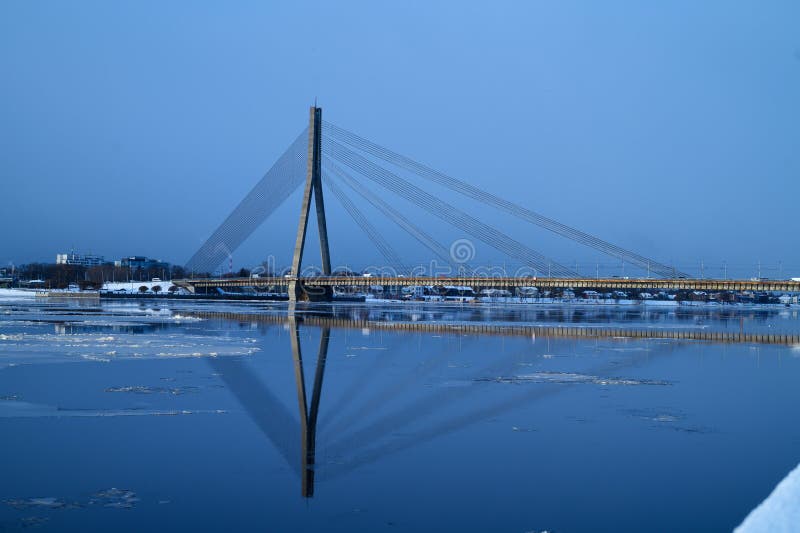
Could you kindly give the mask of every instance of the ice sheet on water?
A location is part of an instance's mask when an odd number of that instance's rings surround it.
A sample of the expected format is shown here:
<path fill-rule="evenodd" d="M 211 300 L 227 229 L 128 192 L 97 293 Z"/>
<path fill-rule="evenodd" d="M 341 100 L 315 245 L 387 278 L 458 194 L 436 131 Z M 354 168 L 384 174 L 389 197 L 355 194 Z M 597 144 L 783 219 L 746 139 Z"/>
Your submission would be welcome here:
<path fill-rule="evenodd" d="M 184 315 L 177 313 L 170 317 L 172 321 L 179 322 L 199 322 L 204 320 L 203 318 L 194 316 Z"/>
<path fill-rule="evenodd" d="M 63 499 L 55 497 L 34 497 L 32 498 L 25 498 L 4 500 L 4 503 L 16 509 L 27 509 L 31 508 L 54 509 L 71 508 L 80 507 L 80 504 L 76 502 L 69 502 Z"/>
<path fill-rule="evenodd" d="M 0 321 L 0 328 L 21 327 L 26 327 L 38 325 L 38 322 L 30 320 L 16 320 L 10 321 L 6 320 L 4 321 Z"/>
<path fill-rule="evenodd" d="M 110 387 L 105 389 L 105 392 L 116 392 L 140 394 L 158 394 L 181 395 L 188 393 L 194 393 L 199 391 L 201 387 L 193 386 L 169 387 L 134 386 L 120 386 L 118 387 Z"/>
<path fill-rule="evenodd" d="M 626 411 L 629 415 L 643 420 L 660 423 L 673 423 L 678 422 L 686 418 L 686 417 L 683 413 L 673 412 L 666 409 L 630 409 Z"/>
<path fill-rule="evenodd" d="M 54 333 L 27 332 L 8 335 L 0 333 L 0 367 L 18 363 L 48 363 L 86 360 L 91 361 L 108 362 L 113 360 L 133 358 L 174 358 L 240 356 L 252 355 L 260 350 L 256 339 L 237 337 L 217 337 L 180 332 L 170 333 L 162 332 L 137 334 L 123 333 L 112 335 L 96 333 L 70 333 L 66 334 Z"/>
<path fill-rule="evenodd" d="M 110 508 L 127 509 L 133 508 L 136 503 L 140 501 L 135 492 L 131 490 L 112 487 L 112 488 L 98 491 L 87 499 L 72 501 L 58 497 L 42 497 L 20 498 L 6 500 L 2 501 L 7 505 L 19 510 L 30 509 L 61 509 L 80 508 L 93 505 L 97 505 Z"/>
<path fill-rule="evenodd" d="M 490 382 L 512 384 L 539 383 L 576 384 L 617 385 L 626 386 L 649 385 L 670 385 L 670 382 L 658 380 L 622 378 L 618 377 L 603 377 L 577 373 L 567 372 L 556 372 L 542 371 L 529 374 L 525 374 L 509 376 L 488 377 L 476 378 L 475 381 L 482 382 Z"/>
<path fill-rule="evenodd" d="M 0 418 L 71 418 L 133 416 L 173 416 L 203 414 L 226 414 L 227 410 L 175 410 L 141 409 L 137 408 L 119 409 L 73 409 L 44 404 L 40 404 L 18 401 L 0 401 Z"/>
<path fill-rule="evenodd" d="M 688 417 L 683 413 L 677 412 L 661 408 L 663 409 L 631 409 L 624 411 L 630 416 L 653 423 L 654 427 L 665 427 L 679 432 L 691 434 L 704 434 L 713 433 L 713 429 L 707 427 L 686 423 Z"/>
<path fill-rule="evenodd" d="M 125 489 L 120 489 L 112 488 L 95 493 L 89 501 L 89 505 L 101 505 L 104 507 L 126 509 L 132 508 L 136 503 L 140 501 L 135 492 Z"/>
<path fill-rule="evenodd" d="M 388 347 L 374 346 L 352 346 L 347 348 L 349 350 L 377 350 L 379 351 L 388 350 Z"/>

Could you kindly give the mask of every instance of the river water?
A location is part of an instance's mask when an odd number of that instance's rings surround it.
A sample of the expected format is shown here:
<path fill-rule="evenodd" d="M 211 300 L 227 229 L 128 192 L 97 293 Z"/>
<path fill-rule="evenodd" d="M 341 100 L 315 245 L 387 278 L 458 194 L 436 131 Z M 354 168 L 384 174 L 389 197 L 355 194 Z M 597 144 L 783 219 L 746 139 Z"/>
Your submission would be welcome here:
<path fill-rule="evenodd" d="M 731 531 L 800 460 L 800 343 L 800 319 L 796 310 L 585 308 L 578 306 L 375 305 L 343 304 L 288 308 L 287 304 L 151 301 L 58 302 L 27 299 L 0 302 L 0 531 L 33 528 L 44 531 L 512 531 Z"/>

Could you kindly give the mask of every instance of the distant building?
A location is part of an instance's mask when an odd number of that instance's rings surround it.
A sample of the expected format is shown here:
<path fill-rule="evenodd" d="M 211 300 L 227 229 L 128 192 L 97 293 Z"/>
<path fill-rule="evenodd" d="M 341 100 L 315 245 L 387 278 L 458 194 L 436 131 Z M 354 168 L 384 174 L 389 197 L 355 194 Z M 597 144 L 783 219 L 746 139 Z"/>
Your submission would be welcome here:
<path fill-rule="evenodd" d="M 140 269 L 144 270 L 157 269 L 162 269 L 167 270 L 170 268 L 170 264 L 157 259 L 154 259 L 143 256 L 130 256 L 114 262 L 115 266 L 120 267 L 126 267 L 135 270 Z"/>
<path fill-rule="evenodd" d="M 0 287 L 10 287 L 14 281 L 13 274 L 10 269 L 0 269 Z"/>
<path fill-rule="evenodd" d="M 79 254 L 72 251 L 68 255 L 67 253 L 61 254 L 57 254 L 56 259 L 56 264 L 63 265 L 97 266 L 104 263 L 104 257 L 102 256 L 90 254 Z"/>

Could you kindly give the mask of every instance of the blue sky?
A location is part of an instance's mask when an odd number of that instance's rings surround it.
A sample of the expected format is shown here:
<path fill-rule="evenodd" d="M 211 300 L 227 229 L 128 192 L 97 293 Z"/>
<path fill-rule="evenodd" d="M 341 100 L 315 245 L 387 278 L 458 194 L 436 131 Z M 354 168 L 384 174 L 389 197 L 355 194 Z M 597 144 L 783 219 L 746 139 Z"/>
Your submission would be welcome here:
<path fill-rule="evenodd" d="M 178 263 L 186 261 L 306 125 L 309 105 L 317 98 L 327 120 L 554 218 L 650 256 L 687 266 L 726 263 L 750 276 L 757 261 L 800 276 L 797 209 L 800 196 L 800 5 L 796 2 L 461 2 L 347 3 L 313 2 L 5 2 L 0 5 L 0 156 L 0 263 L 48 260 L 72 247 L 112 258 L 139 253 Z M 293 242 L 298 199 L 293 198 L 233 256 L 237 266 L 252 265 L 272 253 L 284 262 Z M 576 249 L 517 223 L 487 214 L 484 219 L 563 263 L 599 261 L 595 252 Z M 335 263 L 373 262 L 375 251 L 352 235 L 353 224 L 333 208 L 329 223 Z M 397 248 L 412 259 L 424 259 L 424 251 L 398 239 Z M 441 229 L 443 242 L 459 237 L 456 231 Z M 487 249 L 478 260 L 501 261 Z"/>

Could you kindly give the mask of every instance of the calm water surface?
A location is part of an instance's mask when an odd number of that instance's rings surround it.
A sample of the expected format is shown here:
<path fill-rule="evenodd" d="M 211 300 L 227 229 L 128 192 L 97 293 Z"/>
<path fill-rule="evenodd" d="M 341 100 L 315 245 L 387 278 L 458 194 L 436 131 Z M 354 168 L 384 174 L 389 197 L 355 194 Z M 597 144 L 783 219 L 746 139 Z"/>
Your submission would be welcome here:
<path fill-rule="evenodd" d="M 165 302 L 71 302 L 0 301 L 0 530 L 85 531 L 205 530 L 272 531 L 728 531 L 737 525 L 800 460 L 800 430 L 796 410 L 800 402 L 800 347 L 789 342 L 721 342 L 663 337 L 665 332 L 785 335 L 800 334 L 798 311 L 593 309 L 576 307 L 368 306 L 361 304 L 297 308 L 290 319 L 286 305 Z M 508 326 L 562 326 L 546 335 Z M 390 323 L 425 324 L 430 331 L 391 329 Z M 576 336 L 574 328 L 597 328 L 591 337 Z M 433 323 L 463 325 L 463 330 L 430 328 Z M 478 335 L 469 325 L 498 325 Z"/>

